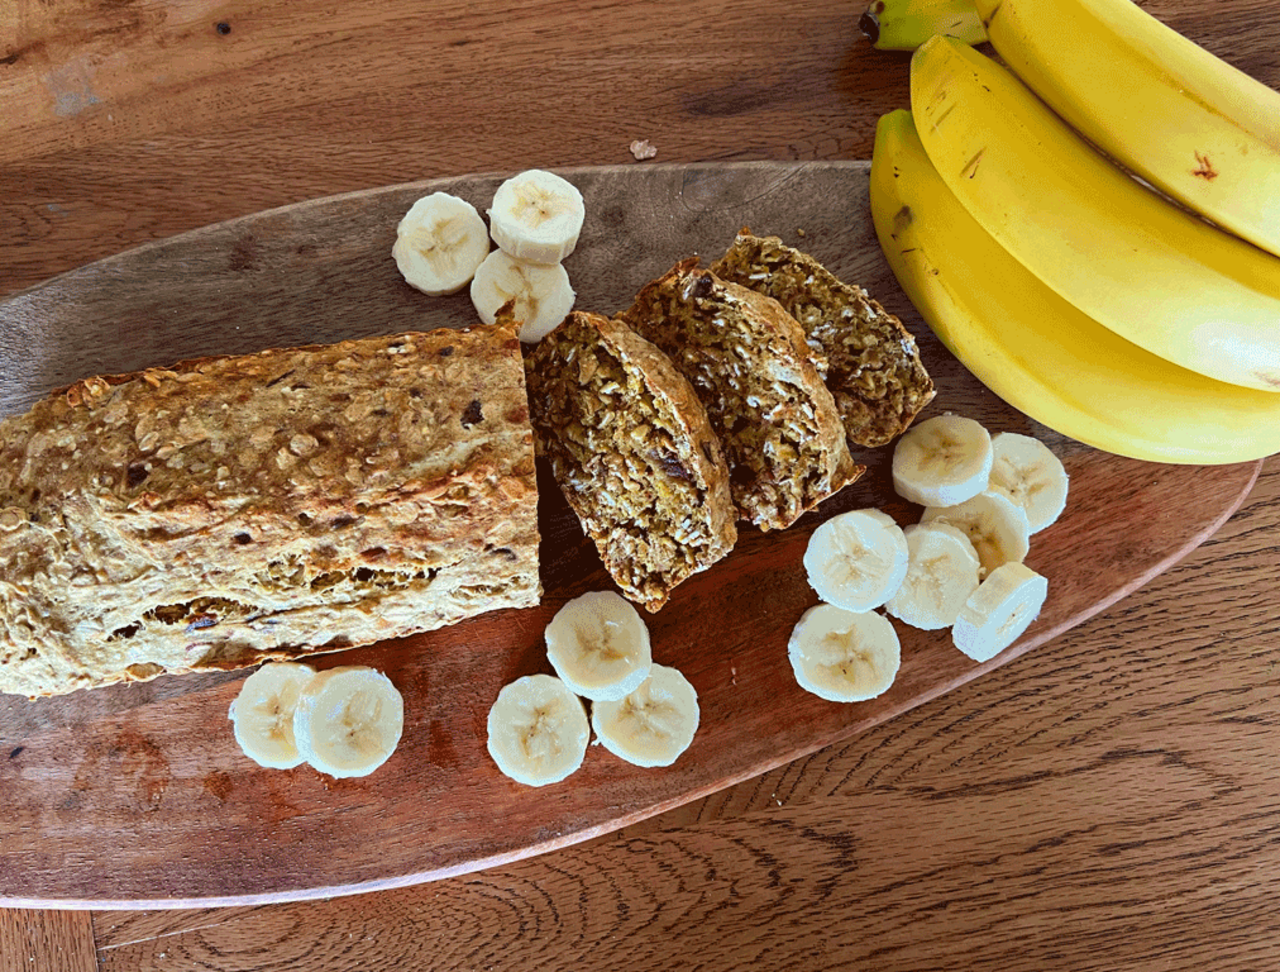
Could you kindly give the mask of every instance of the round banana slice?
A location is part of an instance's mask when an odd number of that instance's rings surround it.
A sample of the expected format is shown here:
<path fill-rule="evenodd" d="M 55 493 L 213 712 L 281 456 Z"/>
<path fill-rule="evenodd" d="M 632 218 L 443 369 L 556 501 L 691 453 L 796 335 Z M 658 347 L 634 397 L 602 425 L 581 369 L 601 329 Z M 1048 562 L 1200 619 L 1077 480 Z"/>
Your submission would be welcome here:
<path fill-rule="evenodd" d="M 489 712 L 487 722 L 487 748 L 499 769 L 514 781 L 531 786 L 542 786 L 562 781 L 581 767 L 590 737 L 590 727 L 583 703 L 559 678 L 542 673 L 517 679 L 502 689 Z"/>
<path fill-rule="evenodd" d="M 470 296 L 478 314 L 484 323 L 491 324 L 496 320 L 498 310 L 510 299 L 515 299 L 514 316 L 523 323 L 518 337 L 525 343 L 534 343 L 561 323 L 572 309 L 576 298 L 567 273 L 562 265 L 541 265 L 518 260 L 501 249 L 490 252 L 476 271 L 471 283 Z"/>
<path fill-rule="evenodd" d="M 583 225 L 585 211 L 583 199 L 578 189 L 562 177 L 542 170 L 530 169 L 506 180 L 496 191 L 489 213 L 492 238 L 500 248 L 519 260 L 542 264 L 556 264 L 573 252 Z"/>
<path fill-rule="evenodd" d="M 696 690 L 682 673 L 671 667 L 654 664 L 647 679 L 634 691 L 621 700 L 592 702 L 591 723 L 599 742 L 613 754 L 626 761 L 642 767 L 670 766 L 691 744 L 701 720 Z"/>
<path fill-rule="evenodd" d="M 992 437 L 994 460 L 987 491 L 1004 495 L 1027 514 L 1031 534 L 1037 533 L 1057 520 L 1065 508 L 1068 492 L 1068 477 L 1060 459 L 1040 439 L 1015 433 L 1003 432 Z"/>
<path fill-rule="evenodd" d="M 904 529 L 909 549 L 909 564 L 907 573 L 898 591 L 884 606 L 890 614 L 915 627 L 927 630 L 946 628 L 952 625 L 969 596 L 978 587 L 980 563 L 972 543 L 960 529 L 947 523 L 936 522 L 909 526 Z"/>
<path fill-rule="evenodd" d="M 403 698 L 388 677 L 375 669 L 365 666 L 340 666 L 316 674 L 302 689 L 294 715 L 294 731 L 300 753 L 314 769 L 337 778 L 366 776 L 385 763 L 396 749 L 403 731 Z"/>
<path fill-rule="evenodd" d="M 909 557 L 905 534 L 892 518 L 878 510 L 868 509 L 843 513 L 821 524 L 810 537 L 803 560 L 809 582 L 823 601 L 852 612 L 865 612 L 881 606 L 895 594 L 907 572 Z"/>
<path fill-rule="evenodd" d="M 545 631 L 548 657 L 558 676 L 575 694 L 594 701 L 620 700 L 635 690 L 649 675 L 652 662 L 650 637 L 646 624 L 631 603 L 616 593 L 606 591 L 587 593 L 566 603 L 555 615 Z"/>
<path fill-rule="evenodd" d="M 268 768 L 287 769 L 300 765 L 304 760 L 297 747 L 293 728 L 294 714 L 302 688 L 315 676 L 315 669 L 306 664 L 290 662 L 270 662 L 261 666 L 245 680 L 228 713 L 233 725 L 234 737 L 244 753 L 260 765 Z"/>
<path fill-rule="evenodd" d="M 926 506 L 951 506 L 965 501 L 986 489 L 993 461 L 991 439 L 986 429 L 974 420 L 949 413 L 931 418 L 912 427 L 900 437 L 895 447 L 892 462 L 892 475 L 896 492 L 905 499 Z"/>
<path fill-rule="evenodd" d="M 974 660 L 980 662 L 988 660 L 1009 646 L 1022 635 L 1039 614 L 1047 597 L 1047 579 L 1020 563 L 1012 562 L 997 567 L 967 600 L 952 629 L 953 642 L 960 650 Z"/>
<path fill-rule="evenodd" d="M 789 637 L 788 654 L 797 682 L 808 691 L 832 702 L 859 702 L 877 697 L 892 685 L 900 665 L 900 643 L 896 632 L 887 618 L 875 612 L 853 612 L 828 604 L 819 604 L 805 612 Z"/>
<path fill-rule="evenodd" d="M 1003 494 L 985 492 L 955 506 L 945 507 L 927 507 L 922 514 L 920 524 L 947 523 L 960 529 L 968 536 L 978 555 L 981 566 L 980 576 L 984 577 L 1004 563 L 1022 561 L 1028 553 L 1030 532 L 1029 522 L 1024 511 Z"/>
<path fill-rule="evenodd" d="M 455 293 L 467 285 L 489 251 L 489 237 L 484 221 L 474 206 L 462 199 L 444 192 L 437 192 L 416 201 L 398 224 L 393 256 L 403 277 L 412 286 L 432 296 Z"/>

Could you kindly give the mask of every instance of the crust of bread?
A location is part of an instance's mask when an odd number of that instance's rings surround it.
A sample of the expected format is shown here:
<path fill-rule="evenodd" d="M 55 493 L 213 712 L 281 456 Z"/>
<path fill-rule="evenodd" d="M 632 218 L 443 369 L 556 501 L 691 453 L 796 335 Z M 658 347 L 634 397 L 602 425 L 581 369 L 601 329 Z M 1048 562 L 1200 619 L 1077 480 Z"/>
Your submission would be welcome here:
<path fill-rule="evenodd" d="M 238 668 L 274 658 L 293 658 L 427 631 L 494 608 L 534 606 L 540 598 L 534 455 L 516 323 L 508 319 L 491 326 L 409 333 L 242 356 L 203 358 L 163 369 L 85 379 L 0 424 L 0 691 L 34 697 L 176 673 Z"/>
<path fill-rule="evenodd" d="M 620 322 L 597 314 L 574 312 L 532 351 L 526 365 L 532 417 L 540 453 L 546 457 L 559 486 L 622 592 L 652 612 L 659 610 L 679 583 L 723 558 L 736 543 L 736 512 L 729 490 L 728 469 L 704 408 L 693 388 L 664 353 Z"/>
<path fill-rule="evenodd" d="M 811 256 L 786 245 L 777 237 L 757 237 L 744 227 L 724 256 L 710 266 L 717 275 L 776 299 L 800 323 L 838 407 L 850 442 L 863 447 L 883 446 L 907 429 L 918 413 L 933 399 L 936 390 L 920 359 L 915 339 L 900 322 L 860 287 L 839 280 Z"/>
<path fill-rule="evenodd" d="M 698 258 L 689 258 L 645 286 L 620 318 L 667 354 L 692 385 L 705 407 L 729 465 L 732 496 L 741 516 L 765 530 L 782 529 L 866 471 L 852 459 L 835 401 L 818 373 L 800 325 L 777 301 L 697 267 Z"/>

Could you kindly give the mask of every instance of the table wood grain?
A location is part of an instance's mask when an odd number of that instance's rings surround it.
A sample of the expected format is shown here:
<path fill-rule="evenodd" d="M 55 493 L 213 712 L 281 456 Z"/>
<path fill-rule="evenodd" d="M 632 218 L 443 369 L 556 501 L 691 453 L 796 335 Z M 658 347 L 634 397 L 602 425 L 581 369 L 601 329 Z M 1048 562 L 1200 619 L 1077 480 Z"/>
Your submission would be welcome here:
<path fill-rule="evenodd" d="M 1251 496 L 1221 531 L 1182 563 L 1075 631 L 991 674 L 851 740 L 611 836 L 528 861 L 428 885 L 324 902 L 181 912 L 0 912 L 0 968 L 75 969 L 163 970 L 199 968 L 268 970 L 730 968 L 1270 970 L 1280 949 L 1280 700 L 1280 609 L 1275 590 L 1280 469 L 1269 459 Z M 629 143 L 648 138 L 664 161 L 869 158 L 877 115 L 907 103 L 907 56 L 871 51 L 857 30 L 858 5 L 744 0 L 714 4 L 351 0 L 343 4 L 254 0 L 10 0 L 0 11 L 0 287 L 7 294 L 103 256 L 213 222 L 331 193 L 467 172 L 630 162 Z M 1145 8 L 1273 87 L 1280 87 L 1280 45 L 1272 0 L 1146 0 Z"/>

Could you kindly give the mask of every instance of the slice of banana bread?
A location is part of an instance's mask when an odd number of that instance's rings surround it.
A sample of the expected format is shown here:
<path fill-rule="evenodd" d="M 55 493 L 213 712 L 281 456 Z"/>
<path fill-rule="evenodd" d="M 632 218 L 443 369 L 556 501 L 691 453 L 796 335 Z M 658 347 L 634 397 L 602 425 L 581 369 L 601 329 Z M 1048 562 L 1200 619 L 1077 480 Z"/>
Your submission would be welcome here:
<path fill-rule="evenodd" d="M 624 595 L 652 612 L 662 608 L 674 586 L 726 556 L 736 541 L 735 511 L 730 494 L 727 467 L 705 412 L 692 387 L 660 350 L 619 322 L 593 313 L 574 312 L 538 344 L 526 361 L 526 378 L 538 452 L 549 460 L 555 478 Z"/>
<path fill-rule="evenodd" d="M 774 298 L 801 324 L 820 361 L 826 359 L 824 378 L 837 404 L 849 440 L 858 446 L 873 447 L 886 444 L 904 431 L 934 396 L 935 388 L 922 363 L 913 336 L 861 287 L 843 283 L 811 256 L 783 244 L 778 237 L 757 237 L 744 227 L 724 256 L 710 267 L 719 276 Z"/>
<path fill-rule="evenodd" d="M 730 468 L 730 484 L 739 515 L 765 530 L 786 528 L 804 513 L 866 471 L 852 459 L 835 403 L 813 364 L 800 326 L 775 300 L 717 277 L 691 258 L 644 287 L 620 318 L 669 355 L 697 392 L 720 439 Z"/>

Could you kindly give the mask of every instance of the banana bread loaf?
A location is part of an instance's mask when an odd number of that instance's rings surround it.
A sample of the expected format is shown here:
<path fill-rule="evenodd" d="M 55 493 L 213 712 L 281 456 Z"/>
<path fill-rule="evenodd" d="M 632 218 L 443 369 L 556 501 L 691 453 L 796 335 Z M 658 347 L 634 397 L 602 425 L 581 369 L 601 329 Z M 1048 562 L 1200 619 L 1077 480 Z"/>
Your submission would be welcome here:
<path fill-rule="evenodd" d="M 526 361 L 530 405 L 538 451 L 548 459 L 555 478 L 622 593 L 651 612 L 659 610 L 679 583 L 723 558 L 736 543 L 736 512 L 730 495 L 727 468 L 704 409 L 690 385 L 665 354 L 619 321 L 590 313 L 574 312 L 539 343 Z"/>
<path fill-rule="evenodd" d="M 412 333 L 242 356 L 202 359 L 130 375 L 90 378 L 0 423 L 0 691 L 37 696 L 178 672 L 231 668 L 408 635 L 496 608 L 532 606 L 540 600 L 534 452 L 516 324 L 507 318 L 494 326 Z"/>
<path fill-rule="evenodd" d="M 776 299 L 802 326 L 819 362 L 825 361 L 824 379 L 834 398 L 851 443 L 871 448 L 885 444 L 904 431 L 934 396 L 935 389 L 922 363 L 913 337 L 903 325 L 860 287 L 843 283 L 811 256 L 783 244 L 778 237 L 756 237 L 743 228 L 724 256 L 710 266 L 712 271 L 721 277 Z"/>
<path fill-rule="evenodd" d="M 692 258 L 679 264 L 662 277 L 646 285 L 620 317 L 641 335 L 663 350 L 693 385 L 721 442 L 730 471 L 731 491 L 740 516 L 765 530 L 786 528 L 805 512 L 865 472 L 851 457 L 835 402 L 815 368 L 800 325 L 773 299 L 717 277 Z"/>

